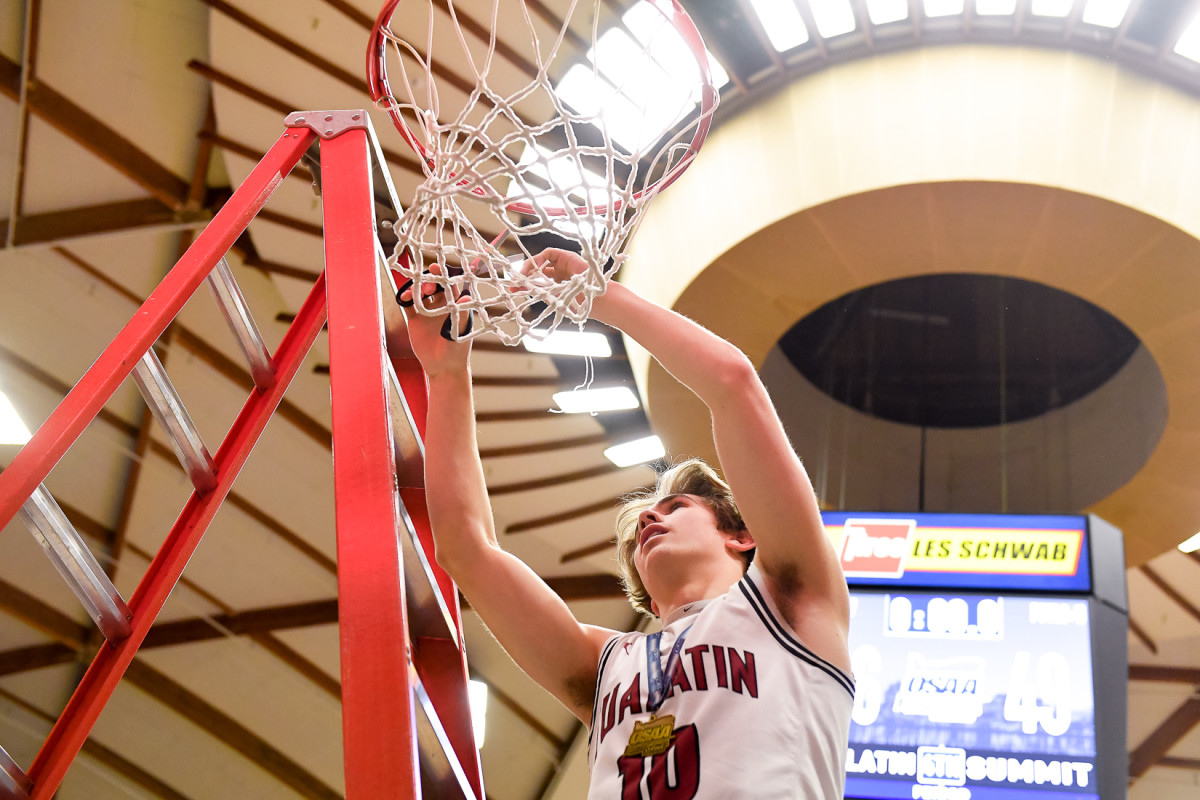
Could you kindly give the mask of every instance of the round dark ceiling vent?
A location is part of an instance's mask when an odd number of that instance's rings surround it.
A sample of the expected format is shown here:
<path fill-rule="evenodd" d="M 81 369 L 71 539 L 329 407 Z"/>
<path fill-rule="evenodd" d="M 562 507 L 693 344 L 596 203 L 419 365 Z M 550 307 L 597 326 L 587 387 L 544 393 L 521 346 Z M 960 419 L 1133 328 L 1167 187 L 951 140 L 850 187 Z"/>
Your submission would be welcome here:
<path fill-rule="evenodd" d="M 811 383 L 836 400 L 865 413 L 891 421 L 924 427 L 955 428 L 992 426 L 1034 418 L 1086 396 L 1117 374 L 1140 344 L 1135 336 L 1111 314 L 1073 295 L 1038 283 L 1002 276 L 970 274 L 938 274 L 901 279 L 857 290 L 826 304 L 799 322 L 783 336 L 778 345 L 791 364 Z"/>

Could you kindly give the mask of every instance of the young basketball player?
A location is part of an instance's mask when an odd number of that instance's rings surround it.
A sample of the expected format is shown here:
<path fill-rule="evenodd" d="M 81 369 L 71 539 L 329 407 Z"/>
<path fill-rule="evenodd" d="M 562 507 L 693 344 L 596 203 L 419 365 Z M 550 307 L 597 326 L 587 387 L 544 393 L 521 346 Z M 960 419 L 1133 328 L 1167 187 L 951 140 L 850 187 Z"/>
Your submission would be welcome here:
<path fill-rule="evenodd" d="M 439 560 L 510 657 L 590 727 L 591 799 L 630 800 L 768 798 L 841 799 L 853 690 L 847 645 L 850 597 L 835 553 L 825 534 L 812 486 L 751 363 L 737 348 L 684 317 L 647 301 L 615 281 L 593 304 L 592 317 L 626 332 L 709 407 L 724 482 L 701 462 L 690 461 L 666 473 L 654 495 L 634 500 L 618 515 L 619 568 L 636 608 L 660 619 L 653 634 L 619 633 L 582 623 L 530 568 L 498 545 L 477 448 L 467 346 L 441 338 L 441 319 L 409 314 L 412 345 L 428 375 L 430 393 L 426 445 L 427 499 Z M 577 255 L 549 249 L 525 265 L 562 281 L 587 267 Z"/>

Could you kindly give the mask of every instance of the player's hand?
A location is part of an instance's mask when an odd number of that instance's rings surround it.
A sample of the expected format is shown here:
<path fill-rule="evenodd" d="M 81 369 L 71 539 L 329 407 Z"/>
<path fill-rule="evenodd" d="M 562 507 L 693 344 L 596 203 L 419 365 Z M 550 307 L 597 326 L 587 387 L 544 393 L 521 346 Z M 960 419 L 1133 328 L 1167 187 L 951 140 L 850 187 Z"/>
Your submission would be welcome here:
<path fill-rule="evenodd" d="M 419 314 L 406 308 L 405 313 L 410 342 L 414 352 L 426 373 L 432 376 L 438 373 L 465 369 L 469 360 L 470 342 L 447 341 L 441 334 L 448 315 L 453 309 L 447 305 L 447 292 L 434 282 L 417 283 L 414 288 L 420 292 L 422 307 L 435 311 L 433 315 Z M 401 305 L 412 307 L 414 285 L 409 285 L 402 289 L 397 298 Z M 466 324 L 466 318 L 469 312 L 459 311 L 460 331 Z M 444 310 L 447 314 L 435 313 L 439 310 Z"/>
<path fill-rule="evenodd" d="M 587 271 L 589 265 L 581 256 L 573 252 L 554 248 L 547 248 L 531 258 L 524 261 L 518 269 L 520 273 L 530 278 L 542 276 L 561 283 L 576 275 Z"/>

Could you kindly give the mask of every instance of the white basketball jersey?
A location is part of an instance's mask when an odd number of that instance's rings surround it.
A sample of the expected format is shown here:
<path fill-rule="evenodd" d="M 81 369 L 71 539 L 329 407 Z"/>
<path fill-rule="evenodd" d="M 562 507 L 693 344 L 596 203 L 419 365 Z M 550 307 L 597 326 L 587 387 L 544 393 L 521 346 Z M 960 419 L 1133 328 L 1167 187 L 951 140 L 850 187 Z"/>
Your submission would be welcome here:
<path fill-rule="evenodd" d="M 653 724 L 648 706 L 648 634 L 630 633 L 612 637 L 601 653 L 589 745 L 591 776 L 588 800 L 740 800 L 752 798 L 826 800 L 843 797 L 845 761 L 854 688 L 853 677 L 811 652 L 782 619 L 755 564 L 725 596 L 687 605 L 666 620 L 658 651 L 667 696 L 656 713 L 661 730 L 664 715 L 674 716 L 665 728 L 673 734 L 660 755 L 626 755 L 637 724 L 632 750 L 644 743 Z M 678 654 L 675 663 L 667 667 L 672 649 Z M 686 630 L 683 644 L 676 647 L 679 635 Z"/>

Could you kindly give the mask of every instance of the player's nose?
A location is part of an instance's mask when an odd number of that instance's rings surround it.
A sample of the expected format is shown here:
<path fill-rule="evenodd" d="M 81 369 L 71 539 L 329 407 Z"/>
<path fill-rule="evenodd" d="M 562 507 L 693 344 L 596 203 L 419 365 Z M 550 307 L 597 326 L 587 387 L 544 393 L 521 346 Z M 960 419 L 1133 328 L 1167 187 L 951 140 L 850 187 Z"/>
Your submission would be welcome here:
<path fill-rule="evenodd" d="M 653 508 L 644 510 L 640 513 L 638 518 L 640 530 L 652 523 L 661 522 L 661 517 Z"/>

